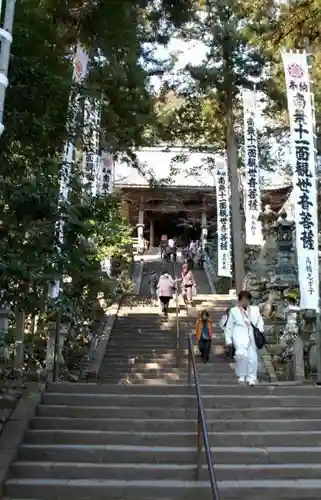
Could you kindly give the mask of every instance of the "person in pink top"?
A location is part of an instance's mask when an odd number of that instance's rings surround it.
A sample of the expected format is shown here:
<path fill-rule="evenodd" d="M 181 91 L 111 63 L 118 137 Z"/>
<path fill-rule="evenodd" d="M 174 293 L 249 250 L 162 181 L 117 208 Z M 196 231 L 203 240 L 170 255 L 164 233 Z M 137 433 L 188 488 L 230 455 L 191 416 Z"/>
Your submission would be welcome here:
<path fill-rule="evenodd" d="M 194 276 L 187 263 L 184 263 L 182 267 L 181 276 L 181 283 L 182 295 L 184 302 L 186 306 L 192 304 L 193 296 L 193 288 L 196 289 L 196 283 L 194 277 Z"/>

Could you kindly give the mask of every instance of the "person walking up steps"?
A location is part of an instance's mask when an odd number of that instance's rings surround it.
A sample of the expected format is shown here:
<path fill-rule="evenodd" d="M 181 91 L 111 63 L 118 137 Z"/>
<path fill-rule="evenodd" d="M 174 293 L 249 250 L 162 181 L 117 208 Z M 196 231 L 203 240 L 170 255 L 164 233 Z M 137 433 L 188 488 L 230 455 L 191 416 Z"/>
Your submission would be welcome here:
<path fill-rule="evenodd" d="M 236 373 L 240 384 L 246 383 L 251 386 L 255 385 L 257 381 L 258 361 L 257 345 L 255 339 L 254 328 L 263 333 L 264 327 L 264 323 L 258 307 L 250 305 L 251 299 L 251 293 L 247 291 L 241 291 L 238 296 L 238 304 L 230 309 L 227 322 L 225 329 L 225 336 L 227 345 L 234 345 L 235 349 Z"/>
<path fill-rule="evenodd" d="M 200 352 L 205 364 L 209 361 L 211 349 L 211 344 L 213 333 L 213 327 L 212 322 L 209 317 L 209 313 L 205 310 L 203 310 L 200 315 L 200 317 L 197 321 L 196 326 L 196 330 L 195 335 L 198 342 Z"/>
<path fill-rule="evenodd" d="M 173 279 L 169 274 L 165 272 L 160 276 L 157 287 L 158 296 L 161 303 L 163 313 L 165 318 L 169 317 L 168 316 L 169 304 L 172 298 L 175 288 L 175 283 Z"/>
<path fill-rule="evenodd" d="M 153 270 L 150 276 L 149 282 L 150 290 L 150 294 L 152 302 L 157 305 L 157 293 L 158 277 L 155 271 Z"/>

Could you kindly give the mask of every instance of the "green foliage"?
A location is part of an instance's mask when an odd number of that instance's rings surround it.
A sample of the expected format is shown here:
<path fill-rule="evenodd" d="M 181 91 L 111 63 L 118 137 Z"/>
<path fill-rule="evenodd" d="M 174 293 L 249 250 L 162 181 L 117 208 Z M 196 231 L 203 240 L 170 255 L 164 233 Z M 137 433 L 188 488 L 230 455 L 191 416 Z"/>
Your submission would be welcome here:
<path fill-rule="evenodd" d="M 256 24 L 248 16 L 246 0 L 240 1 L 205 0 L 201 2 L 194 2 L 193 21 L 185 24 L 180 31 L 186 41 L 203 43 L 206 53 L 198 66 L 188 65 L 179 77 L 179 81 L 173 85 L 177 100 L 174 106 L 165 105 L 158 112 L 159 117 L 158 138 L 180 145 L 189 146 L 220 153 L 226 149 L 228 112 L 232 112 L 235 131 L 240 149 L 242 147 L 243 125 L 242 102 L 240 96 L 241 88 L 253 88 L 255 82 L 261 78 L 266 59 L 259 47 L 252 47 L 249 34 Z M 254 24 L 252 29 L 248 24 Z"/>
<path fill-rule="evenodd" d="M 45 282 L 50 271 L 53 255 L 53 225 L 58 216 L 57 209 L 57 193 L 61 160 L 60 154 L 65 132 L 65 110 L 67 106 L 70 75 L 70 68 L 64 57 L 66 48 L 57 41 L 57 28 L 40 15 L 32 0 L 28 0 L 18 4 L 16 10 L 14 38 L 10 68 L 10 84 L 6 97 L 4 122 L 6 128 L 0 142 L 0 173 L 1 191 L 0 195 L 1 229 L 0 248 L 1 272 L 0 276 L 2 288 L 8 291 L 10 300 L 17 302 L 29 294 L 33 282 Z M 29 26 L 38 27 L 29 32 Z"/>
<path fill-rule="evenodd" d="M 320 17 L 319 0 L 283 3 L 273 1 L 259 2 L 228 0 L 194 0 L 191 21 L 183 24 L 179 34 L 187 41 L 202 42 L 206 50 L 206 54 L 197 66 L 189 66 L 179 74 L 176 82 L 166 82 L 157 107 L 158 123 L 154 139 L 181 146 L 194 148 L 207 146 L 211 152 L 220 152 L 226 148 L 226 122 L 228 111 L 232 110 L 234 130 L 238 144 L 241 166 L 242 162 L 243 130 L 243 110 L 240 92 L 242 88 L 253 88 L 255 83 L 264 104 L 264 116 L 266 124 L 259 134 L 261 168 L 270 171 L 281 170 L 289 173 L 288 158 L 288 124 L 286 91 L 281 51 L 288 49 L 305 48 L 312 53 L 311 61 L 316 110 L 317 134 L 320 135 L 321 97 L 321 87 L 319 33 L 320 27 L 318 21 Z M 321 152 L 321 140 L 317 141 L 317 148 Z"/>
<path fill-rule="evenodd" d="M 311 45 L 315 43 L 320 43 L 321 35 L 321 4 L 320 0 L 296 0 L 296 1 L 284 3 L 280 9 L 280 15 L 278 20 L 277 29 L 274 35 L 275 43 L 284 42 L 291 45 L 293 49 L 307 49 Z"/>
<path fill-rule="evenodd" d="M 72 22 L 70 15 L 80 16 L 80 10 L 64 10 L 65 2 L 55 3 L 51 11 L 50 1 L 40 3 L 33 0 L 23 0 L 17 4 L 9 75 L 10 85 L 7 91 L 5 106 L 5 131 L 0 141 L 0 180 L 1 184 L 0 199 L 0 287 L 5 293 L 4 298 L 14 307 L 22 308 L 29 314 L 43 311 L 48 303 L 48 288 L 50 283 L 62 273 L 64 277 L 63 302 L 67 304 L 72 315 L 80 315 L 87 302 L 97 301 L 97 294 L 104 293 L 107 304 L 115 291 L 115 281 L 107 278 L 100 270 L 100 261 L 107 257 L 120 257 L 129 242 L 129 229 L 126 222 L 119 216 L 119 201 L 113 197 L 93 199 L 82 194 L 79 185 L 79 171 L 77 167 L 73 169 L 72 190 L 69 206 L 58 207 L 58 196 L 62 162 L 63 145 L 67 137 L 67 112 L 71 83 L 72 67 L 70 61 L 71 43 L 75 44 L 77 23 Z M 120 77 L 113 82 L 111 76 L 106 84 L 98 80 L 98 87 L 90 79 L 84 92 L 90 95 L 98 95 L 104 89 L 109 104 L 104 107 L 104 124 L 109 127 L 108 109 L 113 109 L 114 135 L 119 136 L 118 125 L 123 130 L 127 115 L 128 121 L 141 109 L 143 100 L 148 98 L 145 88 L 145 78 L 143 70 L 139 68 L 133 73 L 138 52 L 138 41 L 130 50 L 129 46 L 137 36 L 137 26 L 132 22 L 132 38 L 122 32 L 128 43 L 125 50 L 122 45 L 125 38 L 117 37 L 111 49 L 117 52 L 123 51 L 124 57 L 120 62 L 114 57 L 114 67 L 109 61 L 109 70 L 114 72 L 122 65 L 122 91 L 116 100 L 115 88 L 119 90 Z M 65 240 L 63 246 L 58 242 L 56 232 L 57 222 L 63 216 L 65 221 Z M 109 30 L 104 40 L 104 31 L 97 33 L 101 39 L 101 48 L 112 36 Z M 136 102 L 136 108 L 128 108 L 130 80 L 132 80 L 132 102 Z M 144 88 L 142 101 L 134 99 L 139 85 Z M 131 129 L 131 142 L 128 136 L 118 142 L 132 144 L 136 141 Z M 89 43 L 90 33 L 82 27 L 82 38 Z M 99 42 L 94 37 L 91 50 L 97 53 Z M 98 64 L 92 71 L 97 73 L 101 70 Z M 113 32 L 117 35 L 116 26 Z"/>

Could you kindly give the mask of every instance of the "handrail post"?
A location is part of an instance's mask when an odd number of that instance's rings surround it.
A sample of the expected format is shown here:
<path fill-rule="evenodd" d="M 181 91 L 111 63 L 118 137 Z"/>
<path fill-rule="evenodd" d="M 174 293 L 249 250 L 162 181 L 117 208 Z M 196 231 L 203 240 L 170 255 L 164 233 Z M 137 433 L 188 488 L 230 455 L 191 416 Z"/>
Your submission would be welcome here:
<path fill-rule="evenodd" d="M 197 433 L 197 479 L 199 480 L 201 475 L 202 463 L 202 448 L 203 442 L 202 427 L 201 414 L 199 406 L 198 408 L 198 412 Z"/>
<path fill-rule="evenodd" d="M 179 368 L 181 359 L 180 352 L 181 343 L 180 341 L 180 337 L 179 316 L 179 304 L 178 287 L 178 283 L 176 274 L 176 270 L 175 261 L 173 263 L 173 269 L 176 288 L 175 296 L 176 304 L 176 367 Z"/>
<path fill-rule="evenodd" d="M 189 339 L 188 344 L 188 386 L 191 387 L 192 385 L 192 350 L 193 346 L 191 344 Z"/>
<path fill-rule="evenodd" d="M 176 339 L 176 358 L 177 366 L 179 369 L 180 365 L 180 336 L 179 317 L 179 310 L 178 297 L 178 293 L 176 289 L 176 328 L 177 332 Z"/>
<path fill-rule="evenodd" d="M 213 465 L 213 461 L 206 421 L 204 408 L 203 407 L 201 389 L 196 368 L 195 353 L 194 355 L 192 335 L 188 334 L 189 355 L 191 356 L 191 360 L 194 379 L 198 407 L 197 428 L 197 464 L 196 473 L 198 481 L 201 477 L 202 467 L 202 454 L 204 448 L 211 489 L 212 495 L 212 500 L 220 500 L 220 494 L 218 488 L 217 481 Z"/>

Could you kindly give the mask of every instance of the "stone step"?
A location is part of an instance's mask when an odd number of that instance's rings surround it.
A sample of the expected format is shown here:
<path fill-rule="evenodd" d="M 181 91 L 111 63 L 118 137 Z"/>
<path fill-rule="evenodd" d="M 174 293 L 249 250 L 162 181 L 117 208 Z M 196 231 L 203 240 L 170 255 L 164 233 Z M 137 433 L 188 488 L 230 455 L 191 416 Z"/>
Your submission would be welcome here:
<path fill-rule="evenodd" d="M 131 431 L 117 431 L 113 430 L 109 431 L 79 430 L 58 430 L 47 429 L 43 430 L 31 430 L 26 433 L 25 440 L 27 444 L 53 445 L 57 444 L 76 445 L 116 445 L 147 446 L 151 447 L 158 446 L 178 447 L 183 446 L 193 446 L 197 441 L 197 433 L 183 431 L 167 432 L 160 429 L 155 432 L 146 431 L 141 433 L 134 433 Z M 306 431 L 301 432 L 297 431 L 271 432 L 262 431 L 256 432 L 236 432 L 231 430 L 227 432 L 209 432 L 209 439 L 216 447 L 233 446 L 259 447 L 270 446 L 294 447 L 307 446 L 319 446 L 321 449 L 321 431 Z"/>
<path fill-rule="evenodd" d="M 138 385 L 155 386 L 155 384 L 162 386 L 181 384 L 185 382 L 187 383 L 187 378 L 185 377 L 174 376 L 158 378 L 148 378 L 148 376 L 143 377 L 139 377 L 129 376 L 125 374 L 117 376 L 105 376 L 103 369 L 99 376 L 101 380 L 103 380 L 104 384 L 108 384 L 115 385 L 115 384 L 132 386 L 133 385 Z"/>
<path fill-rule="evenodd" d="M 105 407 L 110 406 L 116 407 L 137 408 L 154 407 L 169 408 L 195 406 L 196 402 L 195 394 L 185 395 L 181 395 L 177 394 L 172 396 L 159 394 L 157 395 L 143 394 L 139 395 L 131 394 L 79 394 L 49 393 L 43 395 L 43 405 L 80 406 Z M 254 394 L 250 392 L 252 388 L 250 388 L 245 398 L 244 395 L 234 394 L 233 396 L 224 394 L 214 395 L 202 394 L 202 400 L 204 408 L 221 409 L 229 408 L 238 409 L 281 407 L 303 408 L 311 410 L 313 408 L 318 408 L 321 412 L 321 403 L 319 397 L 309 396 L 303 396 L 298 397 L 290 395 L 284 395 L 280 397 L 273 395 L 266 395 Z"/>
<path fill-rule="evenodd" d="M 188 337 L 191 333 L 194 345 L 196 346 L 197 343 L 195 337 L 195 321 L 193 321 L 193 324 L 189 326 L 184 326 L 180 325 L 180 337 L 183 341 L 187 343 Z M 139 331 L 135 328 L 134 330 L 136 337 L 130 335 L 130 333 L 126 333 L 127 338 L 130 340 L 141 340 L 137 337 L 145 338 L 144 331 Z M 164 336 L 171 339 L 176 338 L 177 330 L 176 332 L 176 325 L 175 328 L 173 327 L 169 330 L 163 330 Z M 214 332 L 212 339 L 212 342 L 216 342 L 219 343 L 224 344 L 224 337 L 218 332 Z M 118 341 L 122 339 L 122 332 L 120 331 L 115 333 L 113 340 L 110 340 L 110 344 L 113 342 Z M 155 333 L 155 337 L 151 335 L 150 337 L 152 341 L 156 341 L 157 336 Z"/>
<path fill-rule="evenodd" d="M 196 360 L 196 364 L 199 374 L 206 373 L 213 376 L 220 378 L 224 378 L 227 374 L 234 373 L 234 363 L 230 364 L 218 362 L 214 359 L 214 355 L 213 354 L 208 363 L 203 363 L 201 356 L 197 353 Z M 130 367 L 135 368 L 139 370 L 139 366 L 136 366 L 134 362 L 135 358 L 129 352 L 127 362 L 121 362 L 113 364 L 111 359 L 110 361 L 108 357 L 104 358 L 106 362 L 105 365 L 108 366 L 108 365 L 117 370 Z M 180 364 L 180 370 L 187 373 L 188 359 L 184 356 L 178 356 Z M 157 363 L 151 358 L 146 363 L 142 362 L 138 359 L 138 364 L 141 363 L 142 372 L 146 370 L 146 364 L 157 365 Z M 167 361 L 168 366 L 170 366 L 170 372 L 172 369 L 177 370 L 176 365 L 176 358 L 170 363 Z M 159 369 L 166 366 L 166 359 L 165 361 L 156 367 Z M 152 365 L 150 368 L 153 369 Z"/>
<path fill-rule="evenodd" d="M 165 349 L 161 346 L 155 347 L 153 345 L 141 347 L 139 345 L 133 346 L 132 345 L 130 353 L 124 350 L 124 346 L 116 346 L 110 344 L 107 348 L 105 355 L 105 358 L 109 358 L 115 356 L 119 359 L 128 358 L 128 356 L 152 356 L 157 357 L 176 356 L 176 349 L 172 346 Z M 187 350 L 185 350 L 183 354 L 187 354 Z M 196 347 L 193 351 L 196 352 Z"/>
<path fill-rule="evenodd" d="M 176 352 L 164 352 L 157 355 L 151 349 L 149 352 L 143 353 L 122 352 L 118 357 L 117 353 L 117 349 L 113 352 L 109 351 L 108 350 L 104 358 L 111 363 L 118 364 L 122 364 L 130 362 L 135 363 L 150 362 L 154 363 L 167 362 L 171 362 L 176 360 Z M 181 359 L 187 362 L 187 358 L 185 356 Z"/>
<path fill-rule="evenodd" d="M 166 342 L 161 343 L 157 341 L 153 342 L 141 342 L 137 339 L 130 339 L 125 342 L 124 340 L 120 338 L 115 341 L 111 341 L 108 345 L 106 352 L 106 357 L 111 353 L 118 355 L 124 354 L 124 351 L 130 350 L 135 353 L 144 353 L 144 350 L 148 352 L 151 350 L 155 351 L 159 351 L 162 353 L 167 352 L 171 352 L 175 351 L 176 343 L 176 335 L 175 335 Z M 224 346 L 221 339 L 212 339 L 212 346 L 218 346 L 224 348 Z M 181 348 L 183 348 L 186 355 L 188 353 L 187 342 L 184 340 Z M 198 347 L 196 344 L 194 347 L 194 352 L 198 352 Z"/>
<path fill-rule="evenodd" d="M 176 362 L 176 353 L 170 354 L 164 352 L 163 354 L 156 356 L 152 351 L 144 354 L 140 353 L 135 354 L 131 352 L 125 353 L 124 351 L 121 356 L 118 357 L 116 353 L 112 354 L 108 352 L 104 359 L 111 364 L 117 365 L 121 365 L 143 363 L 171 363 Z M 226 363 L 217 362 L 214 358 L 214 354 L 213 353 L 210 362 L 207 366 L 214 370 L 221 371 L 226 371 L 230 370 L 230 366 Z M 181 354 L 180 357 L 181 362 L 185 365 L 189 364 L 188 363 L 188 359 L 186 355 Z M 201 368 L 202 362 L 201 357 L 197 351 L 196 356 Z"/>
<path fill-rule="evenodd" d="M 25 440 L 25 444 L 56 445 L 54 444 L 65 445 L 117 445 L 144 446 L 192 446 L 196 443 L 197 433 L 176 432 L 172 433 L 158 431 L 154 432 L 132 433 L 131 431 L 103 431 L 81 430 L 51 430 L 31 430 L 26 433 Z"/>
<path fill-rule="evenodd" d="M 159 369 L 147 369 L 139 368 L 135 369 L 135 366 L 128 365 L 123 367 L 111 367 L 106 363 L 101 369 L 100 376 L 105 375 L 105 377 L 111 378 L 120 377 L 126 375 L 129 377 L 137 377 L 141 378 L 154 379 L 154 383 L 162 378 L 164 379 L 173 378 L 181 380 L 182 383 L 187 380 L 187 371 L 185 367 L 178 369 L 174 365 L 162 368 L 161 365 Z M 235 385 L 236 378 L 234 372 L 216 373 L 209 369 L 199 374 L 199 378 L 205 382 L 210 383 L 214 380 L 223 383 L 227 379 L 232 379 Z"/>
<path fill-rule="evenodd" d="M 171 349 L 175 348 L 176 344 L 176 333 L 165 337 L 160 337 L 156 335 L 156 333 L 154 337 L 148 337 L 138 338 L 133 336 L 123 337 L 120 335 L 116 340 L 112 339 L 110 342 L 109 347 L 117 348 L 117 344 L 121 344 L 122 348 L 127 347 L 137 346 L 141 347 L 148 346 L 162 347 L 166 346 Z"/>
<path fill-rule="evenodd" d="M 151 359 L 147 359 L 146 361 L 139 359 L 135 359 L 135 357 L 128 357 L 128 360 L 120 360 L 108 358 L 106 361 L 107 366 L 111 373 L 114 371 L 117 372 L 120 370 L 131 370 L 135 372 L 159 371 L 161 370 L 166 372 L 167 371 L 177 370 L 176 365 L 176 358 L 170 360 L 162 359 L 158 361 Z M 187 367 L 188 363 L 186 359 L 181 359 L 181 366 Z"/>
<path fill-rule="evenodd" d="M 97 418 L 102 418 L 106 417 L 111 418 L 121 418 L 122 415 L 130 414 L 132 418 L 157 418 L 160 414 L 165 418 L 187 418 L 196 418 L 196 409 L 190 409 L 178 408 L 180 409 L 156 407 L 148 408 L 140 408 L 120 406 L 115 407 L 107 406 L 103 407 L 87 406 L 63 406 L 43 405 L 43 404 L 38 407 L 37 416 L 54 417 Z"/>
<path fill-rule="evenodd" d="M 202 302 L 186 312 L 185 306 L 181 304 L 178 311 L 178 315 L 177 315 L 175 303 L 173 301 L 170 305 L 167 318 L 164 318 L 160 305 L 150 310 L 150 314 L 146 315 L 146 308 L 139 309 L 135 308 L 132 311 L 117 319 L 116 325 L 120 326 L 132 324 L 142 324 L 151 327 L 154 325 L 171 324 L 175 323 L 178 316 L 178 318 L 181 324 L 191 324 L 195 326 L 196 319 L 200 316 L 201 312 L 208 306 Z M 214 311 L 211 307 L 208 311 L 211 319 L 214 323 L 218 323 L 222 317 L 223 313 L 223 310 Z"/>
<path fill-rule="evenodd" d="M 166 387 L 174 385 L 179 385 L 186 383 L 187 385 L 187 376 L 172 377 L 157 379 L 152 379 L 147 377 L 141 378 L 129 377 L 125 375 L 117 377 L 106 377 L 102 374 L 100 377 L 104 384 L 109 385 L 125 385 L 129 386 L 138 385 L 151 387 L 155 387 L 155 385 Z M 233 377 L 221 379 L 221 382 L 225 385 L 235 386 L 235 377 Z M 204 380 L 201 378 L 199 381 L 201 386 L 207 386 L 213 380 L 213 376 L 212 379 L 208 378 Z"/>
<path fill-rule="evenodd" d="M 108 431 L 155 432 L 161 431 L 168 432 L 181 432 L 183 429 L 187 432 L 195 432 L 197 426 L 196 419 L 168 419 L 160 417 L 152 419 L 144 418 L 135 419 L 131 417 L 125 418 L 83 418 L 61 417 L 35 417 L 31 422 L 30 428 L 35 429 L 54 430 L 59 429 Z M 281 432 L 291 430 L 292 432 L 315 431 L 321 432 L 321 419 L 294 419 L 254 419 L 247 421 L 241 420 L 225 419 L 207 420 L 208 432 L 249 432 L 253 431 L 272 432 Z"/>
<path fill-rule="evenodd" d="M 180 395 L 187 395 L 191 394 L 195 396 L 195 388 L 190 388 L 186 385 L 178 385 L 168 388 L 155 385 L 154 387 L 136 387 L 125 386 L 119 387 L 119 385 L 114 386 L 94 383 L 78 383 L 61 382 L 48 384 L 47 394 L 52 393 L 77 394 L 104 394 L 107 392 L 110 394 L 134 394 L 171 395 L 179 394 Z M 243 395 L 247 395 L 255 390 L 255 395 L 262 395 L 285 396 L 289 395 L 296 396 L 310 396 L 321 397 L 321 386 L 305 385 L 282 385 L 260 384 L 254 388 L 250 388 L 246 386 L 241 386 L 236 383 L 232 386 L 213 383 L 203 387 L 204 395 L 217 394 L 226 394 L 228 390 L 229 394 Z"/>
<path fill-rule="evenodd" d="M 158 370 L 134 371 L 123 369 L 125 370 L 110 370 L 107 365 L 105 369 L 102 365 L 101 371 L 99 375 L 105 382 L 119 380 L 122 378 L 126 377 L 131 380 L 133 378 L 139 379 L 141 380 L 146 379 L 155 381 L 160 379 L 169 380 L 169 379 L 176 380 L 186 379 L 185 373 L 181 378 L 181 373 L 174 368 L 171 370 L 164 370 L 160 369 Z"/>
<path fill-rule="evenodd" d="M 164 481 L 150 480 L 137 481 L 92 479 L 79 479 L 67 481 L 63 479 L 13 479 L 7 481 L 5 492 L 5 497 L 25 499 L 43 499 L 54 500 L 67 498 L 71 500 L 106 500 L 127 499 L 136 500 L 167 499 L 194 500 L 196 496 L 201 496 L 202 500 L 212 500 L 212 495 L 208 481 L 190 481 L 168 480 Z M 309 480 L 254 480 L 240 481 L 234 480 L 218 482 L 218 487 L 224 500 L 246 500 L 250 499 L 269 500 L 274 497 L 279 500 L 292 499 L 319 500 L 321 493 L 321 480 Z"/>
<path fill-rule="evenodd" d="M 120 463 L 98 463 L 19 461 L 13 464 L 11 473 L 13 478 L 17 477 L 39 479 L 87 479 L 138 480 L 174 480 L 187 481 L 196 478 L 196 464 L 152 464 Z M 252 480 L 254 477 L 261 480 L 288 479 L 319 479 L 321 474 L 321 464 L 314 464 L 295 463 L 282 465 L 266 464 L 241 465 L 235 464 L 215 464 L 215 471 L 218 481 L 232 480 L 237 481 Z M 208 481 L 208 473 L 207 466 L 203 464 L 199 480 Z"/>
<path fill-rule="evenodd" d="M 158 381 L 162 378 L 165 380 L 173 377 L 177 380 L 181 380 L 181 383 L 187 382 L 187 371 L 185 367 L 177 369 L 174 363 L 170 366 L 170 365 L 163 367 L 161 364 L 159 369 L 157 370 L 149 368 L 144 369 L 144 367 L 136 368 L 135 365 L 127 365 L 122 367 L 116 366 L 112 366 L 108 364 L 101 367 L 100 375 L 104 380 L 126 376 L 131 378 L 134 377 L 142 379 L 154 379 L 154 383 Z M 235 384 L 236 378 L 233 372 L 218 373 L 209 369 L 199 374 L 199 380 L 209 383 L 214 379 L 218 382 L 225 382 L 227 378 Z"/>
<path fill-rule="evenodd" d="M 177 384 L 187 383 L 187 377 L 186 373 L 168 372 L 165 374 L 154 373 L 150 371 L 145 373 L 140 372 L 134 373 L 136 372 L 125 371 L 111 374 L 108 369 L 106 370 L 102 367 L 99 377 L 106 384 L 125 384 L 129 385 L 138 384 L 143 384 L 153 386 L 156 384 L 160 385 L 164 385 L 172 383 Z M 220 379 L 224 385 L 230 384 L 235 385 L 235 378 L 232 374 L 229 378 L 228 376 Z M 209 376 L 199 377 L 200 385 L 206 385 L 213 380 L 213 375 Z"/>
<path fill-rule="evenodd" d="M 59 444 L 52 445 L 48 444 L 23 444 L 18 451 L 18 460 L 29 461 L 35 460 L 40 461 L 60 461 L 77 462 L 80 458 L 82 462 L 103 462 L 108 463 L 123 462 L 125 457 L 127 462 L 144 463 L 174 463 L 178 464 L 185 463 L 195 464 L 196 456 L 196 446 L 143 446 L 117 445 L 107 444 L 103 445 Z M 229 464 L 233 463 L 244 464 L 260 463 L 264 464 L 303 463 L 321 463 L 321 447 L 316 446 L 278 447 L 268 446 L 263 447 L 229 446 L 211 446 L 212 452 L 216 464 Z M 202 452 L 202 460 L 205 465 L 205 456 Z"/>
<path fill-rule="evenodd" d="M 97 417 L 102 418 L 106 417 L 113 418 L 119 418 L 129 412 L 132 418 L 158 418 L 160 414 L 164 418 L 187 418 L 194 418 L 197 412 L 191 408 L 185 409 L 181 408 L 147 407 L 141 408 L 137 408 L 130 406 L 119 406 L 115 407 L 107 406 L 94 406 L 90 407 L 86 406 L 68 406 L 40 405 L 38 408 L 38 416 L 89 418 Z M 262 418 L 267 419 L 296 418 L 315 419 L 320 417 L 321 407 L 308 408 L 288 407 L 289 408 L 277 406 L 276 407 L 246 408 L 206 409 L 206 416 L 210 419 L 214 419 L 219 417 L 223 419 L 257 419 Z"/>
<path fill-rule="evenodd" d="M 107 369 L 110 375 L 120 374 L 125 372 L 129 373 L 145 375 L 150 375 L 150 378 L 156 378 L 160 376 L 165 376 L 165 377 L 169 374 L 177 374 L 179 375 L 185 373 L 187 368 L 183 367 L 181 369 L 176 367 L 175 363 L 160 364 L 148 363 L 143 363 L 136 365 L 130 363 L 124 364 L 113 365 L 107 361 L 105 364 L 105 370 Z M 147 365 L 155 365 L 153 367 Z"/>
<path fill-rule="evenodd" d="M 176 372 L 182 375 L 187 374 L 188 360 L 185 358 L 179 357 L 179 368 L 177 368 L 176 361 L 176 357 L 172 360 L 162 360 L 158 362 L 155 361 L 151 358 L 145 362 L 137 359 L 135 363 L 135 358 L 128 357 L 127 362 L 119 362 L 114 363 L 112 359 L 106 359 L 103 368 L 109 370 L 110 374 L 126 371 L 136 373 L 143 373 L 157 371 L 165 373 L 168 372 Z M 211 377 L 211 383 L 214 379 L 219 382 L 222 379 L 235 374 L 233 367 L 225 366 L 216 366 L 210 362 L 205 364 L 201 360 L 198 364 L 198 371 L 199 375 L 206 375 Z"/>

